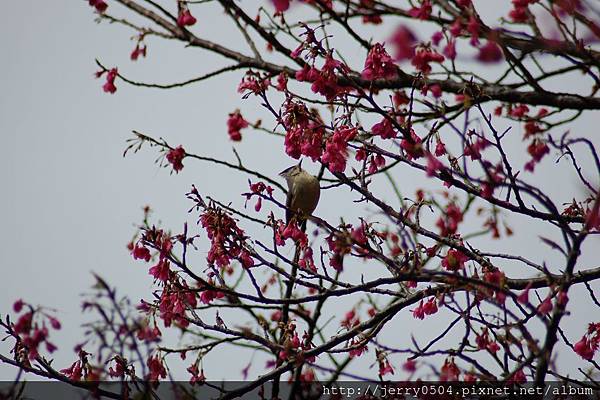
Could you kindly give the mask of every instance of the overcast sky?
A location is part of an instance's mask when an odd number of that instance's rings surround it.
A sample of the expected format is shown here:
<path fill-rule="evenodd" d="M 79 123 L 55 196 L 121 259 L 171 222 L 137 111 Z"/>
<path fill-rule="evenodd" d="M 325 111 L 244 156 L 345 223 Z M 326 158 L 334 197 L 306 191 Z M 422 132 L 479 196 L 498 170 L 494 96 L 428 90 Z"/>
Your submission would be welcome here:
<path fill-rule="evenodd" d="M 241 101 L 236 89 L 240 73 L 185 88 L 168 91 L 132 88 L 117 80 L 118 92 L 112 96 L 102 92 L 103 79 L 94 80 L 95 58 L 137 80 L 167 83 L 187 79 L 225 64 L 220 58 L 195 50 L 185 49 L 178 43 L 148 40 L 148 58 L 132 64 L 127 57 L 135 45 L 130 39 L 132 32 L 119 26 L 94 23 L 94 16 L 87 2 L 62 0 L 48 1 L 19 0 L 5 3 L 0 18 L 0 45 L 3 61 L 0 65 L 0 130 L 5 154 L 0 159 L 0 177 L 4 189 L 0 198 L 0 211 L 4 229 L 0 231 L 2 277 L 0 295 L 0 314 L 4 314 L 17 298 L 55 308 L 64 328 L 56 341 L 60 348 L 56 355 L 56 365 L 66 367 L 76 358 L 70 349 L 81 336 L 80 294 L 93 284 L 92 271 L 98 272 L 121 292 L 136 301 L 149 295 L 153 283 L 146 266 L 132 260 L 125 248 L 142 216 L 142 206 L 149 204 L 166 227 L 178 231 L 186 220 L 195 220 L 186 214 L 190 205 L 184 195 L 193 184 L 220 199 L 244 203 L 239 194 L 247 189 L 247 177 L 186 159 L 183 172 L 175 176 L 153 164 L 158 154 L 150 148 L 123 159 L 122 153 L 133 129 L 167 140 L 171 145 L 183 144 L 187 151 L 233 160 L 232 143 L 228 140 L 225 123 L 228 113 L 239 107 L 250 121 L 262 116 L 257 100 Z M 247 165 L 273 175 L 293 163 L 284 153 L 280 140 L 244 130 L 244 141 L 236 147 Z M 534 238 L 538 234 L 532 226 L 519 225 L 522 221 L 512 220 L 516 238 L 491 244 L 494 248 L 517 251 L 533 259 L 559 259 Z M 575 177 L 547 160 L 537 181 L 565 202 L 580 194 Z M 364 213 L 364 206 L 353 204 L 347 192 L 326 192 L 316 213 L 335 222 L 342 216 L 350 219 Z M 220 11 L 211 6 L 198 16 L 200 32 L 231 44 L 239 41 L 238 34 L 230 24 L 224 31 Z M 588 304 L 582 302 L 574 315 L 567 318 L 566 330 L 576 341 L 583 332 Z M 212 360 L 211 379 L 232 377 L 231 365 L 221 356 Z M 599 114 L 588 113 L 571 128 L 575 130 L 590 130 Z M 410 196 L 425 177 L 408 173 L 403 178 Z M 581 260 L 582 267 L 597 264 L 597 252 L 587 250 Z M 0 364 L 0 380 L 13 378 L 15 371 Z M 563 358 L 567 369 L 577 358 L 566 351 Z M 407 314 L 398 321 L 416 323 Z M 412 332 L 426 332 L 426 324 Z M 576 80 L 568 82 L 571 88 L 579 85 Z M 307 164 L 309 170 L 316 171 L 316 166 Z M 559 89 L 565 82 L 554 83 Z"/>

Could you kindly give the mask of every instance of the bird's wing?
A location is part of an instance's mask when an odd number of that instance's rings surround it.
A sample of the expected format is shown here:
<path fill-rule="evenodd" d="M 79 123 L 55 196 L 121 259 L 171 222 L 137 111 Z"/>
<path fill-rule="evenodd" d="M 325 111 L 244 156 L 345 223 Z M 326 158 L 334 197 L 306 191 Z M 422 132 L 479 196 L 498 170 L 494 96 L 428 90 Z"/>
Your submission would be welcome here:
<path fill-rule="evenodd" d="M 286 202 L 286 224 L 288 224 L 290 220 L 293 216 L 294 214 L 292 210 L 291 209 L 292 203 L 291 205 L 293 194 L 292 188 L 289 188 L 287 195 Z"/>

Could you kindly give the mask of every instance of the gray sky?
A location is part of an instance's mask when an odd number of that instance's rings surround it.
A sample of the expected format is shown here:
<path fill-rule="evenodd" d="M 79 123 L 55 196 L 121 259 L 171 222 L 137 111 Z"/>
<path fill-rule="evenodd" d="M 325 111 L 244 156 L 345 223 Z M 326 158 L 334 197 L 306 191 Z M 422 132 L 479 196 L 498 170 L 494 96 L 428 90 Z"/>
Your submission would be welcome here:
<path fill-rule="evenodd" d="M 0 130 L 4 143 L 4 155 L 0 160 L 0 178 L 4 187 L 0 210 L 4 228 L 0 232 L 2 276 L 0 296 L 0 313 L 5 313 L 17 298 L 55 308 L 64 328 L 55 340 L 61 349 L 55 355 L 57 366 L 66 367 L 76 358 L 70 350 L 81 334 L 80 293 L 94 283 L 90 271 L 96 271 L 134 301 L 148 297 L 153 284 L 146 265 L 133 261 L 125 247 L 142 215 L 142 206 L 149 204 L 166 227 L 178 231 L 186 220 L 194 222 L 194 217 L 185 215 L 190 205 L 184 195 L 192 184 L 218 198 L 243 204 L 240 194 L 248 188 L 244 176 L 186 159 L 184 171 L 175 176 L 153 164 L 157 154 L 150 148 L 123 159 L 122 153 L 132 128 L 166 140 L 173 145 L 182 143 L 189 152 L 233 160 L 225 124 L 228 113 L 239 107 L 249 121 L 264 116 L 256 99 L 241 101 L 236 89 L 241 74 L 232 74 L 194 86 L 168 91 L 133 88 L 119 81 L 116 95 L 102 93 L 103 79 L 94 79 L 96 57 L 108 66 L 118 65 L 122 73 L 140 81 L 173 82 L 196 76 L 224 63 L 218 58 L 196 50 L 183 49 L 181 44 L 148 39 L 148 59 L 131 63 L 128 56 L 133 47 L 132 32 L 116 25 L 94 24 L 92 9 L 83 1 L 56 0 L 52 2 L 19 1 L 5 2 L 0 18 L 0 46 L 4 58 L 0 66 Z M 279 140 L 246 130 L 243 143 L 235 146 L 250 167 L 274 174 L 290 164 Z M 534 224 L 526 225 L 517 219 L 509 220 L 517 233 L 512 239 L 487 244 L 499 250 L 513 250 L 531 258 L 560 259 L 534 238 L 540 233 Z M 536 182 L 566 201 L 579 194 L 575 179 L 547 159 Z M 316 213 L 335 222 L 343 215 L 348 221 L 364 212 L 364 206 L 354 204 L 347 193 L 326 192 Z M 208 7 L 199 17 L 198 30 L 206 37 L 218 37 L 227 43 L 236 44 L 240 38 L 230 25 L 223 31 L 220 10 Z M 212 379 L 237 377 L 245 362 L 233 371 L 227 357 L 235 357 L 235 351 L 223 352 L 210 358 Z M 588 304 L 573 298 L 575 314 L 567 318 L 567 331 L 575 341 L 582 335 Z M 417 322 L 406 312 L 396 319 L 403 334 L 409 325 L 417 335 L 428 332 L 436 322 Z M 408 196 L 425 183 L 423 175 L 406 172 L 401 181 Z M 589 113 L 571 127 L 575 130 L 588 131 L 599 115 Z M 590 266 L 598 259 L 588 248 L 579 265 Z M 578 361 L 574 354 L 565 351 L 563 361 L 567 370 Z M 16 372 L 0 364 L 0 379 L 10 379 Z M 512 145 L 521 149 L 519 126 Z M 384 181 L 376 183 L 393 199 Z M 361 60 L 364 55 L 354 54 L 349 59 Z M 379 32 L 378 37 L 384 39 L 389 32 Z M 392 339 L 398 332 L 384 333 Z M 560 90 L 564 82 L 554 83 Z M 577 79 L 568 85 L 578 86 Z"/>

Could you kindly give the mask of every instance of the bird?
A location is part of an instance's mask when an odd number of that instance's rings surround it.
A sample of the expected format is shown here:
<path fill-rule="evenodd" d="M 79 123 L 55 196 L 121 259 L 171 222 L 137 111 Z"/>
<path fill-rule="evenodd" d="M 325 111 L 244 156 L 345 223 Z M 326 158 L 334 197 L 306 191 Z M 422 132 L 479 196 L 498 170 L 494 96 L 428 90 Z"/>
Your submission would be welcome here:
<path fill-rule="evenodd" d="M 286 224 L 289 224 L 292 219 L 296 218 L 296 222 L 299 222 L 302 230 L 305 231 L 306 227 L 306 220 L 313 212 L 316 208 L 320 197 L 320 188 L 318 179 L 301 168 L 302 160 L 296 165 L 294 165 L 282 171 L 279 175 L 285 178 L 288 186 L 288 190 L 286 202 Z"/>

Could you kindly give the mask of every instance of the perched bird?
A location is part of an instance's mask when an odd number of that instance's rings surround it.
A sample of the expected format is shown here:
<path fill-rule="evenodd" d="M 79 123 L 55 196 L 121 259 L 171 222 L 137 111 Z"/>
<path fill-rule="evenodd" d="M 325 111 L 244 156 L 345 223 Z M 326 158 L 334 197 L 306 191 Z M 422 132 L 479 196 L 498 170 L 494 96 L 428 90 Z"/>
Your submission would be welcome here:
<path fill-rule="evenodd" d="M 302 160 L 300 163 L 284 170 L 279 175 L 285 178 L 288 186 L 288 190 L 286 202 L 286 224 L 295 217 L 297 222 L 299 222 L 303 232 L 306 227 L 306 218 L 312 214 L 318 203 L 320 196 L 320 188 L 318 179 L 301 168 Z"/>

